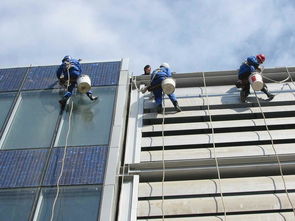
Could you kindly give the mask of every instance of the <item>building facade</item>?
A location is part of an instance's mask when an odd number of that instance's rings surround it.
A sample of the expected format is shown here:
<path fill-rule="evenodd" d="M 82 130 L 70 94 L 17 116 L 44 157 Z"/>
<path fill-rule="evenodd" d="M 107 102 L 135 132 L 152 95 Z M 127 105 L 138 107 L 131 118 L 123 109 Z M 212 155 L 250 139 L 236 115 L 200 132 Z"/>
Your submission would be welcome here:
<path fill-rule="evenodd" d="M 98 101 L 92 102 L 84 95 L 77 93 L 72 97 L 64 111 L 60 111 L 58 100 L 63 94 L 56 81 L 55 72 L 58 66 L 46 66 L 0 69 L 0 220 L 26 220 L 35 221 L 44 220 L 67 221 L 84 220 L 123 221 L 148 220 L 153 221 L 166 220 L 170 221 L 261 220 L 294 220 L 295 191 L 295 85 L 293 81 L 295 74 L 295 67 L 265 69 L 264 74 L 269 90 L 277 96 L 269 102 L 264 94 L 252 92 L 246 103 L 240 103 L 239 90 L 233 86 L 236 79 L 236 71 L 181 73 L 173 75 L 177 84 L 176 93 L 182 112 L 176 113 L 169 99 L 165 99 L 165 115 L 156 113 L 153 97 L 150 93 L 143 94 L 138 90 L 149 82 L 149 76 L 130 77 L 128 71 L 128 58 L 120 61 L 88 63 L 82 64 L 83 72 L 91 76 L 93 93 L 99 96 Z"/>
<path fill-rule="evenodd" d="M 110 190 L 115 186 L 114 181 L 105 175 L 107 170 L 111 173 L 112 168 L 108 168 L 108 156 L 119 155 L 119 149 L 122 145 L 120 135 L 123 119 L 127 103 L 121 102 L 121 98 L 126 102 L 128 82 L 127 61 L 123 59 L 122 61 L 101 62 L 82 64 L 83 73 L 90 75 L 92 82 L 92 92 L 99 97 L 98 101 L 92 102 L 84 95 L 76 93 L 70 100 L 65 110 L 61 112 L 58 100 L 63 96 L 64 90 L 60 89 L 55 75 L 58 65 L 0 69 L 0 126 L 1 130 L 0 173 L 0 220 L 43 220 L 104 220 L 104 218 L 100 219 L 103 196 L 112 194 Z"/>
<path fill-rule="evenodd" d="M 131 93 L 124 168 L 124 179 L 122 186 L 120 211 L 118 220 L 183 221 L 256 220 L 295 220 L 295 215 L 294 211 L 295 199 L 294 189 L 295 185 L 295 163 L 294 158 L 295 126 L 294 109 L 295 99 L 294 68 L 266 68 L 263 75 L 270 91 L 276 95 L 272 101 L 267 100 L 266 95 L 256 91 L 257 97 L 253 91 L 245 103 L 241 103 L 238 89 L 233 85 L 237 79 L 237 71 L 226 71 L 199 73 L 186 73 L 173 75 L 177 83 L 176 93 L 182 112 L 176 113 L 169 99 L 165 99 L 165 115 L 156 113 L 154 102 L 150 94 L 143 95 L 134 87 Z M 149 81 L 145 76 L 136 77 L 137 88 Z M 128 210 L 123 202 L 129 202 Z"/>

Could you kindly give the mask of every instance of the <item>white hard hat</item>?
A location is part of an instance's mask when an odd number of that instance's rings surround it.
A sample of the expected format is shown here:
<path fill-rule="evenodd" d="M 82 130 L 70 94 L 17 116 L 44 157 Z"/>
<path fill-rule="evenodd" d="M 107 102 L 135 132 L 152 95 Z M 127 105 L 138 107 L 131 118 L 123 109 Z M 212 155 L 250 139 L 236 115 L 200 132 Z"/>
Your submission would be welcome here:
<path fill-rule="evenodd" d="M 169 64 L 164 62 L 164 63 L 161 64 L 160 67 L 170 68 L 170 65 Z"/>

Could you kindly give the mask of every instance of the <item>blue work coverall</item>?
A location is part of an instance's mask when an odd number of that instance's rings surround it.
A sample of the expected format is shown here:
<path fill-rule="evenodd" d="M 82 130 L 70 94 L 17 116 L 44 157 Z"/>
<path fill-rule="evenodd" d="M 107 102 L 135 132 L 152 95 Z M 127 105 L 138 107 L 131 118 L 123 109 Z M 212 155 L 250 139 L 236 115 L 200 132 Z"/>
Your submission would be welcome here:
<path fill-rule="evenodd" d="M 75 87 L 77 83 L 77 79 L 81 76 L 82 72 L 81 64 L 80 64 L 78 60 L 74 59 L 70 59 L 68 62 L 70 63 L 69 74 L 67 68 L 67 64 L 68 63 L 64 62 L 61 64 L 56 72 L 56 75 L 58 79 L 61 79 L 62 74 L 63 75 L 65 80 L 68 80 L 68 73 L 70 77 L 70 83 L 66 93 L 65 93 L 64 97 L 69 98 L 72 94 L 73 90 Z M 88 90 L 87 95 L 93 94 L 91 93 L 93 92 L 89 91 Z"/>
<path fill-rule="evenodd" d="M 238 73 L 238 77 L 240 80 L 244 80 L 248 79 L 248 78 L 251 74 L 251 73 L 255 72 L 256 68 L 257 70 L 259 66 L 259 63 L 256 57 L 254 56 L 249 56 L 246 61 L 241 65 Z"/>
<path fill-rule="evenodd" d="M 155 70 L 154 70 L 151 76 L 152 82 L 151 81 L 151 86 L 159 85 L 165 79 L 172 76 L 171 70 L 169 68 L 161 67 Z M 161 105 L 162 103 L 162 98 L 163 92 L 161 86 L 156 88 L 153 91 L 154 97 L 155 95 L 155 100 L 157 105 Z M 173 93 L 169 95 L 168 96 L 170 100 L 171 100 L 173 104 L 178 101 L 177 100 L 176 97 L 174 93 Z"/>

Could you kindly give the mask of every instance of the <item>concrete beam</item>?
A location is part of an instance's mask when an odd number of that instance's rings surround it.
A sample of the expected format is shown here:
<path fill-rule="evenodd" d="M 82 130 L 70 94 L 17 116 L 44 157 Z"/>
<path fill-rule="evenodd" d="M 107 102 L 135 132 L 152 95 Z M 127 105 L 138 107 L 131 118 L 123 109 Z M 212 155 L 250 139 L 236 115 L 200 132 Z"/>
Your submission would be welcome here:
<path fill-rule="evenodd" d="M 217 158 L 243 157 L 260 156 L 266 156 L 266 155 L 270 156 L 274 154 L 273 149 L 271 145 L 253 145 L 249 146 L 227 147 L 220 147 L 216 148 L 215 153 Z M 210 159 L 214 158 L 214 148 L 205 148 L 185 149 L 181 149 L 165 150 L 164 155 L 164 161 L 182 160 L 203 159 Z M 157 151 L 153 150 L 154 151 L 141 151 L 141 162 L 148 162 L 161 161 L 163 157 L 162 149 Z M 295 154 L 295 144 L 293 143 L 291 144 L 275 144 L 277 154 L 281 155 L 286 154 Z"/>
<path fill-rule="evenodd" d="M 212 142 L 219 143 L 238 142 L 261 141 L 266 141 L 271 139 L 267 131 L 254 131 L 252 132 L 242 132 L 222 133 L 214 134 L 214 137 L 212 134 L 190 135 L 167 136 L 163 138 L 161 137 L 148 137 L 142 138 L 142 147 L 165 146 L 179 145 L 180 146 L 184 145 L 203 144 L 214 143 Z M 294 139 L 295 129 L 288 129 L 290 130 L 284 130 L 283 134 L 281 130 L 271 130 L 270 133 L 273 139 L 273 140 L 288 139 Z M 163 142 L 164 139 L 164 144 Z"/>
<path fill-rule="evenodd" d="M 273 191 L 284 190 L 283 180 L 281 176 L 271 176 L 265 177 L 257 177 L 235 178 L 231 178 L 221 179 L 222 193 L 232 193 L 237 194 L 242 193 L 262 191 Z M 164 182 L 164 195 L 167 196 L 184 196 L 189 195 L 212 194 L 216 194 L 220 193 L 218 179 L 209 179 L 207 180 L 199 180 L 177 181 L 168 181 Z M 144 182 L 139 184 L 138 197 L 162 197 L 162 182 Z M 295 175 L 288 175 L 284 177 L 288 189 L 294 189 L 295 185 Z"/>
<path fill-rule="evenodd" d="M 230 120 L 225 122 L 223 121 L 213 121 L 212 123 L 212 127 L 215 128 L 224 128 L 228 127 L 232 128 L 237 127 L 261 126 L 265 126 L 265 123 L 263 119 L 255 119 L 251 120 L 240 120 L 230 121 Z M 202 129 L 207 129 L 211 128 L 211 126 L 209 122 L 194 122 L 192 123 L 188 123 L 168 124 L 164 125 L 164 131 L 189 130 Z M 272 118 L 266 119 L 267 124 L 268 126 L 273 125 L 282 125 L 295 124 L 295 117 L 287 117 L 285 118 Z M 159 125 L 146 125 L 142 128 L 142 132 L 161 132 L 163 128 L 162 129 L 162 125 L 157 124 Z"/>
<path fill-rule="evenodd" d="M 240 215 L 227 215 L 227 221 L 277 221 L 294 221 L 294 213 L 292 212 L 263 213 L 259 212 L 259 213 Z M 165 221 L 221 221 L 225 220 L 223 215 L 213 215 L 211 216 L 203 216 L 199 217 L 195 216 L 191 217 L 169 218 L 165 217 Z M 151 221 L 162 221 L 162 218 L 158 219 L 154 219 L 154 218 L 150 219 L 146 218 L 144 219 L 140 219 L 138 220 Z"/>
<path fill-rule="evenodd" d="M 221 105 L 238 104 L 242 104 L 240 101 L 239 93 L 235 93 L 237 94 L 228 94 L 224 96 L 225 95 L 212 96 L 208 98 L 209 102 L 209 105 Z M 192 97 L 180 98 L 178 100 L 179 104 L 181 107 L 192 106 L 207 106 L 208 102 L 207 103 L 207 98 L 203 96 L 196 95 Z M 277 93 L 274 99 L 271 101 L 272 103 L 284 101 L 294 101 L 295 97 L 295 92 L 285 92 L 283 93 Z M 152 100 L 148 100 L 146 99 L 144 104 L 144 108 L 146 109 L 150 109 L 155 107 L 154 101 Z M 260 93 L 257 95 L 261 98 L 260 102 L 263 103 L 270 102 L 262 99 L 267 99 L 266 95 Z M 169 108 L 170 107 L 174 107 L 172 103 L 169 99 L 165 99 L 165 107 Z M 253 103 L 257 103 L 256 97 L 252 94 L 247 98 Z"/>
<path fill-rule="evenodd" d="M 225 208 L 226 212 L 240 212 L 259 211 L 291 209 L 291 206 L 289 202 L 285 193 L 281 193 L 279 194 L 266 194 L 248 195 L 228 196 L 224 197 Z M 182 215 L 199 214 L 222 213 L 223 209 L 221 197 L 204 197 L 200 198 L 190 198 L 168 199 L 164 200 L 163 208 L 164 212 L 164 215 Z M 162 204 L 162 200 L 144 200 L 138 202 L 138 217 L 162 216 L 162 210 L 161 208 Z M 295 193 L 289 193 L 291 199 L 295 199 Z"/>
<path fill-rule="evenodd" d="M 228 85 L 232 85 L 237 79 L 237 70 L 229 70 L 227 71 L 220 71 L 204 72 L 205 77 L 207 86 Z M 204 85 L 203 80 L 203 72 L 194 72 L 192 73 L 177 73 L 173 74 L 173 78 L 177 81 L 177 87 L 183 87 L 202 86 Z M 263 75 L 274 80 L 279 81 L 283 80 L 288 76 L 287 72 L 286 67 L 281 67 L 277 68 L 264 68 Z M 146 84 L 150 82 L 150 76 L 146 76 L 140 75 L 142 76 L 136 76 L 136 81 L 138 85 L 142 84 Z M 288 70 L 292 78 L 295 79 L 295 67 L 288 67 Z M 265 82 L 267 83 L 270 81 L 265 78 Z"/>

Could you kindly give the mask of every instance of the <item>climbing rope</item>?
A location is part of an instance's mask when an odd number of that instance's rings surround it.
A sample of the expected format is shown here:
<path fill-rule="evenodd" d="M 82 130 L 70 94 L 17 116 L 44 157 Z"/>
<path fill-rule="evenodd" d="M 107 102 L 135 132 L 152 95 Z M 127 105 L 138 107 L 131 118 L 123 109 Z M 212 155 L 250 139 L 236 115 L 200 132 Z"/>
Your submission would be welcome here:
<path fill-rule="evenodd" d="M 280 174 L 281 177 L 283 182 L 285 193 L 286 191 L 287 198 L 292 208 L 294 216 L 295 216 L 295 211 L 294 206 L 292 202 L 288 191 L 282 168 L 281 162 L 278 155 L 275 146 L 274 148 L 274 143 L 273 138 L 269 130 L 269 128 L 267 124 L 265 115 L 262 109 L 262 107 L 258 97 L 255 90 L 252 87 L 261 113 L 263 117 L 264 122 L 266 129 L 271 141 L 271 145 L 276 158 L 278 163 Z M 269 78 L 263 77 L 275 83 L 283 83 L 290 79 L 293 85 L 295 86 L 291 75 L 289 72 L 288 68 L 286 66 L 286 69 L 288 76 L 287 78 L 281 81 L 275 81 Z"/>
<path fill-rule="evenodd" d="M 50 221 L 53 221 L 55 209 L 56 203 L 59 195 L 60 189 L 60 181 L 63 173 L 65 161 L 67 150 L 68 142 L 68 138 L 70 133 L 71 125 L 71 119 L 73 108 L 73 101 L 71 101 L 71 106 L 69 116 L 68 130 L 66 136 L 65 144 L 64 149 L 62 161 L 61 170 L 57 180 L 57 185 L 56 187 L 57 189 L 53 204 L 51 214 Z M 67 91 L 69 86 L 70 80 L 70 78 L 69 69 L 67 69 L 68 78 L 67 87 Z"/>
<path fill-rule="evenodd" d="M 204 72 L 202 72 L 204 85 L 205 92 L 206 96 L 207 104 L 207 108 L 209 116 L 210 123 L 212 134 L 212 141 L 214 153 L 214 157 L 217 171 L 218 179 L 218 184 L 219 186 L 221 199 L 224 213 L 224 217 L 225 221 L 227 220 L 226 209 L 224 201 L 223 193 L 221 183 L 221 178 L 220 173 L 218 160 L 216 154 L 216 148 L 214 136 L 214 130 L 212 118 L 210 111 L 210 108 L 208 95 L 207 90 L 206 81 L 205 77 Z"/>
<path fill-rule="evenodd" d="M 295 86 L 293 79 L 289 71 L 287 65 L 286 68 L 287 74 L 288 74 L 293 85 Z"/>
<path fill-rule="evenodd" d="M 285 82 L 289 80 L 290 78 L 290 74 L 287 72 L 288 75 L 287 78 L 284 79 L 280 81 L 274 80 L 270 78 L 263 75 L 262 74 L 263 70 L 262 69 L 261 74 L 263 78 L 268 80 L 274 83 L 276 83 L 280 84 Z"/>
<path fill-rule="evenodd" d="M 133 72 L 132 75 L 131 79 L 133 83 L 134 84 L 137 91 L 140 92 L 140 89 L 137 87 L 136 76 L 133 76 Z"/>
<path fill-rule="evenodd" d="M 292 202 L 287 189 L 285 179 L 283 174 L 282 167 L 279 157 L 276 150 L 274 146 L 273 138 L 270 132 L 267 124 L 265 115 L 262 109 L 261 104 L 255 90 L 254 90 L 252 86 L 258 105 L 260 110 L 263 117 L 264 122 L 266 129 L 271 141 L 271 145 L 277 160 L 281 177 L 283 182 L 284 188 L 289 202 L 290 202 L 294 215 L 295 217 L 295 210 Z"/>
<path fill-rule="evenodd" d="M 162 220 L 164 221 L 165 216 L 164 209 L 164 204 L 165 196 L 164 191 L 165 173 L 165 136 L 164 132 L 165 116 L 165 102 L 164 98 L 165 94 L 163 93 L 162 103 L 163 103 L 162 121 L 162 200 L 161 204 L 162 214 Z"/>

